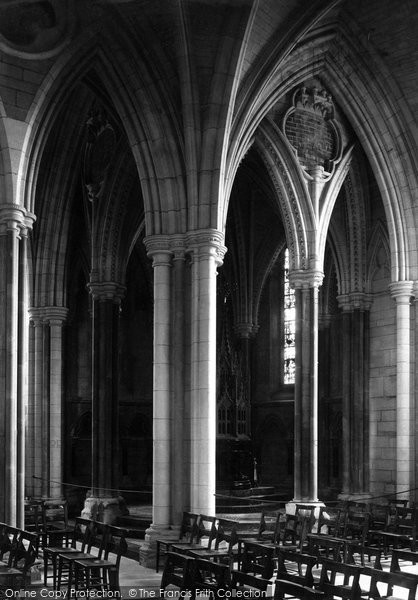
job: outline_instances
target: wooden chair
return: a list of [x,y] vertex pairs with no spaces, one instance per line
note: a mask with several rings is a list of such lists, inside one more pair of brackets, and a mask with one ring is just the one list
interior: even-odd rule
[[314,556],[281,548],[279,548],[277,555],[278,564],[277,569],[277,579],[289,581],[303,585],[301,586],[313,587],[314,583],[314,579],[312,571],[317,562],[317,558]]
[[343,535],[346,516],[346,511],[340,507],[335,507],[321,506],[318,517],[317,528],[317,535],[325,535],[337,537],[341,537]]
[[377,569],[382,569],[381,559],[382,555],[382,549],[377,546],[359,545],[357,540],[347,540],[344,542],[343,557],[343,562],[350,564],[362,566],[366,566]]
[[[56,589],[57,581],[58,556],[64,552],[69,553],[84,553],[91,550],[91,545],[93,541],[95,527],[95,523],[87,518],[76,517],[73,530],[71,537],[66,536],[60,539],[62,545],[54,546],[45,546],[43,549],[44,571],[44,585],[47,586],[48,579],[52,578],[52,583],[53,589]],[[79,543],[79,549],[77,549],[77,543]],[[68,544],[64,546],[63,544]]]
[[8,589],[12,590],[19,589],[19,587],[26,587],[30,569],[35,562],[38,554],[37,547],[37,535],[19,529],[16,536],[15,528],[11,528],[11,532],[12,545],[8,554],[7,564],[0,564],[0,589],[4,590]]
[[[70,527],[68,523],[68,505],[67,501],[55,500],[44,500],[42,506],[42,527],[41,538],[43,547],[48,546],[69,545],[69,539],[72,535],[73,531],[73,527]],[[66,541],[62,542],[64,538]]]
[[243,572],[258,576],[264,579],[270,579],[273,575],[275,563],[275,547],[264,545],[260,542],[252,542],[244,539],[241,544],[239,563],[239,570]]
[[221,593],[225,596],[226,592],[231,589],[230,572],[229,565],[224,564],[205,559],[197,558],[194,562],[193,585],[192,595],[199,597],[201,596],[201,592],[205,591],[205,596],[208,596],[212,598],[217,598],[219,593]]
[[345,542],[343,538],[336,538],[328,535],[320,534],[307,534],[308,546],[305,553],[315,556],[319,559],[324,558],[336,561],[342,561],[344,556]]
[[344,563],[322,559],[321,562],[321,567],[320,580],[316,588],[323,592],[326,599],[339,598],[346,600],[360,600],[361,596],[360,580],[360,576],[362,569],[356,566],[348,565]]
[[198,514],[184,511],[183,513],[181,526],[178,539],[176,540],[156,539],[156,572],[159,572],[159,566],[161,553],[166,554],[172,547],[173,543],[192,544],[198,540],[199,533],[198,522],[199,516]]
[[399,549],[393,549],[391,558],[390,571],[393,572],[401,572],[405,574],[410,574],[414,576],[418,576],[418,552],[414,551],[405,550]]
[[417,518],[417,509],[398,507],[394,515],[392,515],[391,521],[385,530],[378,530],[371,532],[374,541],[381,544],[386,557],[389,553],[390,549],[395,548],[405,548],[416,552]]
[[[69,596],[71,588],[74,583],[74,564],[76,560],[88,559],[93,560],[98,558],[102,558],[106,546],[108,525],[94,521],[92,521],[89,532],[87,545],[78,551],[64,549],[58,554],[57,579],[55,589],[60,590],[63,585],[67,586]],[[97,554],[92,554],[92,547],[98,545],[98,550]]]
[[170,550],[172,552],[184,553],[190,550],[204,548],[211,549],[216,537],[217,529],[217,517],[200,514],[197,526],[197,532],[196,536],[193,536],[193,540],[184,542],[176,542],[171,545]]
[[166,590],[168,586],[173,585],[179,588],[179,592],[187,592],[194,589],[195,563],[194,558],[175,552],[169,551],[166,556],[165,564],[161,580],[160,587],[162,591]]
[[[418,584],[418,576],[412,576],[409,574],[371,569],[364,569],[364,575],[370,576],[370,588],[368,594],[369,598],[375,600],[379,599],[396,600],[415,600]],[[401,589],[400,593],[394,591],[397,589]]]
[[212,548],[185,548],[185,553],[196,558],[201,558],[223,562],[228,564],[232,567],[235,559],[238,562],[240,554],[240,541],[237,534],[237,528],[239,524],[233,520],[220,518],[222,519],[218,519],[215,539]]
[[76,559],[74,562],[74,584],[75,590],[97,590],[111,592],[120,592],[119,581],[119,573],[121,558],[127,553],[126,530],[115,526],[108,526],[106,533],[106,540],[103,555],[92,559],[88,558]]

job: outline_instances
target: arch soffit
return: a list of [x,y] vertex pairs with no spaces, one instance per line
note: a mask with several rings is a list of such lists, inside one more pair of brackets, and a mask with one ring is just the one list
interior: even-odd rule
[[294,155],[279,129],[271,121],[265,120],[260,126],[255,142],[256,147],[267,169],[277,195],[278,204],[285,228],[290,257],[291,269],[305,269],[309,267],[310,250],[310,236],[315,228],[314,216],[306,182],[300,172],[300,168]]
[[[42,153],[56,117],[56,107],[85,75],[93,70],[97,73],[118,113],[128,139],[136,164],[142,187],[146,212],[147,228],[150,232],[157,233],[164,229],[172,229],[179,225],[166,222],[174,215],[181,212],[183,194],[178,192],[178,186],[171,184],[176,178],[175,174],[182,171],[180,163],[181,157],[180,152],[165,152],[163,161],[158,140],[167,140],[173,145],[175,136],[167,119],[163,120],[164,111],[155,110],[155,105],[161,102],[166,102],[166,98],[149,97],[142,84],[141,74],[132,74],[125,65],[129,64],[129,55],[125,61],[119,60],[117,70],[113,62],[113,56],[120,55],[121,49],[113,39],[104,44],[99,36],[89,35],[87,40],[83,38],[79,42],[76,49],[68,49],[63,53],[45,78],[29,110],[27,119],[29,123],[19,166],[19,178],[21,184],[16,193],[17,200],[29,209],[33,208],[35,187]],[[124,77],[132,83],[129,89],[123,86]],[[135,98],[128,90],[135,90]],[[166,177],[169,170],[170,177]]]

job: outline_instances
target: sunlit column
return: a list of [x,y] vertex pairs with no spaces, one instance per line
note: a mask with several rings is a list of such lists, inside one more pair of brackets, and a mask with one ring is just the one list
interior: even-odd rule
[[318,501],[318,328],[318,299],[319,287],[322,283],[323,274],[316,271],[306,271],[289,273],[290,284],[295,290],[296,326],[295,388],[295,405],[294,409],[295,429],[295,458],[294,501],[314,502]]
[[188,240],[192,258],[191,287],[191,438],[191,510],[198,513],[215,514],[216,473],[216,281],[217,269],[222,263],[226,249],[223,245],[223,234],[215,230],[203,230],[189,235]]
[[411,310],[411,300],[413,285],[411,281],[399,281],[389,285],[391,293],[396,302],[396,490],[399,497],[409,498],[411,487],[414,457],[413,452],[415,431],[411,430],[414,420],[411,392],[411,356],[410,352]]

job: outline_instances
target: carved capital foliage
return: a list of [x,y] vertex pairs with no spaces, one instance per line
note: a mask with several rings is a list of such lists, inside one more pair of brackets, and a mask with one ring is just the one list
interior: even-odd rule
[[351,312],[356,309],[366,311],[370,310],[373,300],[373,296],[369,294],[358,292],[351,292],[353,293],[344,294],[337,297],[337,301],[339,306],[343,312]]
[[315,270],[300,270],[289,272],[289,282],[291,287],[295,289],[319,288],[322,284],[324,276],[323,272]]
[[187,233],[187,245],[188,249],[192,254],[195,257],[211,256],[215,258],[217,266],[221,266],[227,249],[224,245],[224,235],[221,231],[213,229],[206,230],[199,230]]
[[89,283],[87,286],[92,296],[94,301],[111,301],[116,304],[120,304],[121,300],[125,297],[126,287],[116,282],[96,282],[94,283]]

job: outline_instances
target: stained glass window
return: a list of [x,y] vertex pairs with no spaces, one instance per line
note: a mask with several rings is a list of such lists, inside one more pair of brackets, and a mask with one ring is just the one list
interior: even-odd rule
[[284,384],[294,384],[295,380],[295,295],[293,290],[289,284],[289,252],[286,248],[284,260],[284,337],[283,360],[283,378]]

